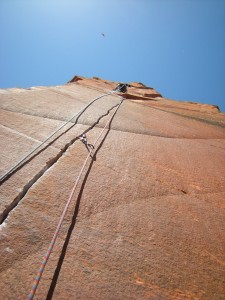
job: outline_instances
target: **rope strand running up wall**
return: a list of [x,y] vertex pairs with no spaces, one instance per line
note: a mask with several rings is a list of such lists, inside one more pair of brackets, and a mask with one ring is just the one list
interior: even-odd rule
[[57,129],[51,134],[40,144],[26,155],[20,160],[4,174],[0,177],[0,183],[6,179],[10,174],[18,169],[21,164],[25,162],[28,157],[30,156],[43,145],[51,138],[63,128],[77,116],[79,116],[93,103],[97,100],[101,98],[105,97],[114,93],[114,91],[111,91],[98,97],[94,99],[90,102],[78,112],[75,114],[68,120]]
[[110,118],[105,125],[96,139],[93,144],[93,148],[90,148],[90,150],[82,166],[78,176],[75,182],[71,192],[64,209],[61,216],[54,234],[50,243],[47,251],[45,256],[44,257],[40,267],[37,275],[34,281],[33,287],[32,288],[28,297],[29,300],[33,299],[42,275],[45,267],[52,251],[64,219],[66,213],[71,202],[76,189],[85,167],[87,163],[89,158],[92,157],[92,152],[94,151],[95,147],[102,135],[104,131],[115,115],[116,114],[124,99],[123,98],[119,96],[121,100],[116,109]]

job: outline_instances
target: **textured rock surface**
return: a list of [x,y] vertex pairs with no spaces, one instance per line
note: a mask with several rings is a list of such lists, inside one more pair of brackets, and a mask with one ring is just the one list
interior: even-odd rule
[[[214,106],[181,102],[163,98],[158,92],[139,83],[130,83],[123,103],[111,123],[110,130],[106,130],[97,149],[96,159],[89,162],[67,214],[55,246],[34,299],[225,299],[225,236],[224,231],[225,215],[225,116]],[[24,165],[1,184],[0,212],[4,221],[0,228],[0,287],[2,299],[23,299],[27,297],[34,279],[83,162],[87,155],[87,150],[77,137],[87,130],[88,140],[92,143],[114,111],[113,107],[120,101],[118,95],[111,95],[98,100],[75,121],[69,124],[55,137],[38,151]],[[0,90],[1,126],[1,174],[5,173],[9,168],[91,100],[116,87],[117,83],[96,78],[90,79],[76,76],[64,86]]]

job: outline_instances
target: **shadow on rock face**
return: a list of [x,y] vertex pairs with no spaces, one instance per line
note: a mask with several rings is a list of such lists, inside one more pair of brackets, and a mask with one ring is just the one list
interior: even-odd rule
[[80,189],[80,191],[78,195],[75,207],[70,226],[68,230],[62,250],[58,261],[50,287],[47,295],[46,300],[51,300],[53,296],[55,288],[57,284],[58,279],[63,263],[65,257],[72,233],[75,227],[77,218],[79,211],[81,200],[85,186],[93,165],[96,160],[97,153],[98,153],[107,137],[111,129],[111,124],[115,115],[114,115],[112,119],[109,124],[109,127],[104,137],[95,152],[93,156],[90,164],[86,173]]

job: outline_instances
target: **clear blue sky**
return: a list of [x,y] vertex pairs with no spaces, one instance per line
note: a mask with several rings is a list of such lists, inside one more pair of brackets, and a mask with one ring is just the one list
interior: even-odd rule
[[[225,0],[79,0],[0,0],[0,87],[27,87],[39,85],[57,85],[66,83],[75,75],[80,75],[88,77],[96,76],[111,80],[127,82],[134,81],[142,82],[158,90],[163,96],[178,100],[188,100],[219,105],[221,110],[225,112]],[[105,38],[100,33],[105,33]]]

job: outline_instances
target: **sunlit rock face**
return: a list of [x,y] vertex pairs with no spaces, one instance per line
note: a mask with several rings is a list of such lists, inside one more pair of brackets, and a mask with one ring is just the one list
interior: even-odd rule
[[89,79],[76,75],[70,82],[62,86],[48,87],[33,87],[29,89],[10,89],[0,90],[1,125],[1,176],[13,166],[92,100],[101,96],[80,115],[72,120],[16,169],[2,180],[0,189],[1,195],[0,210],[1,216],[0,237],[0,293],[2,299],[26,299],[77,177],[88,154],[88,148],[78,138],[85,132],[88,142],[92,145],[114,112],[118,103],[124,98],[122,104],[97,144],[85,168],[37,290],[35,299],[225,299],[224,269],[225,265],[225,236],[224,232],[225,216],[225,115],[215,106],[189,102],[182,102],[164,98],[158,91],[137,82],[128,83],[126,93],[115,91],[118,83],[96,78]]

